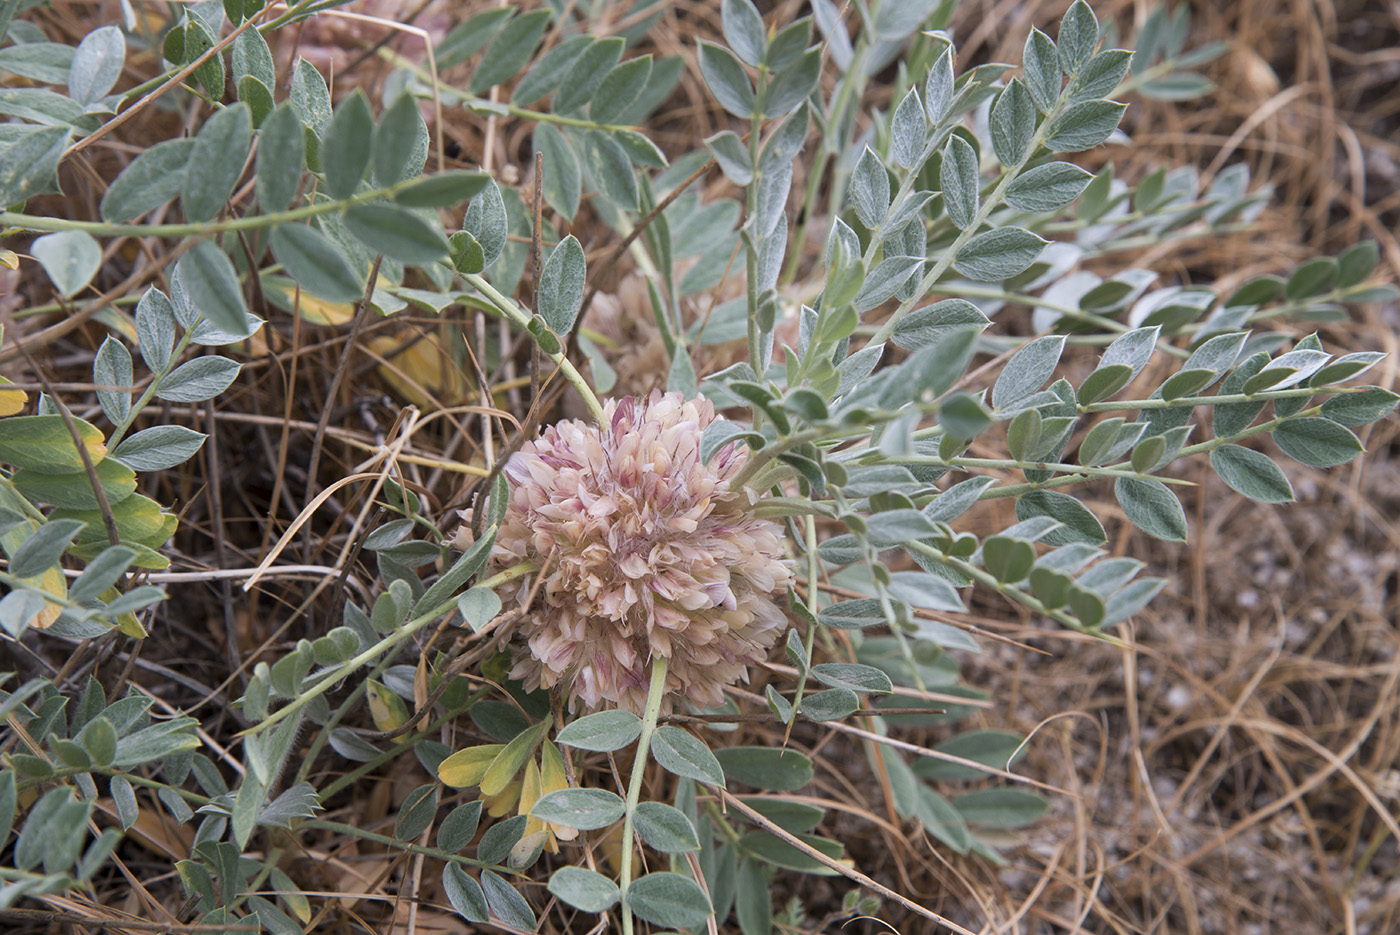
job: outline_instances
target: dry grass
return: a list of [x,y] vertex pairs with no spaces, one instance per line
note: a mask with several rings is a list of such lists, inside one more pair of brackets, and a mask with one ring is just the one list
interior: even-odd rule
[[[1017,772],[1058,788],[1050,817],[1025,832],[1004,870],[948,854],[894,814],[855,737],[809,725],[794,732],[793,744],[819,761],[812,794],[834,810],[827,826],[869,876],[974,931],[1017,933],[1384,933],[1400,929],[1400,836],[1392,818],[1400,798],[1397,637],[1400,492],[1394,419],[1370,427],[1365,460],[1327,474],[1291,467],[1301,502],[1284,510],[1251,506],[1201,469],[1186,499],[1192,542],[1177,549],[1145,538],[1116,514],[1108,492],[1091,492],[1119,553],[1146,558],[1175,584],[1121,633],[1123,649],[1047,627],[1003,602],[978,599],[977,625],[1008,638],[966,664],[966,680],[992,694],[976,723],[1035,733]],[[274,312],[236,387],[211,406],[160,413],[210,433],[202,456],[146,493],[182,511],[172,572],[253,568],[326,485],[357,471],[370,478],[338,489],[292,538],[280,561],[305,567],[267,576],[246,596],[235,577],[174,578],[146,643],[101,638],[76,648],[33,637],[0,648],[21,675],[49,674],[70,687],[95,673],[109,688],[132,683],[199,717],[216,752],[244,725],[231,707],[253,663],[334,626],[343,599],[364,600],[374,572],[354,550],[377,513],[370,499],[388,464],[373,451],[387,445],[433,516],[466,504],[476,479],[447,465],[489,461],[520,425],[555,417],[557,386],[533,407],[524,355],[487,378],[509,389],[483,398],[473,364],[461,380],[454,348],[510,340],[459,308],[439,317],[412,315],[323,326]],[[1278,188],[1274,205],[1251,234],[1148,250],[1144,259],[1167,273],[1230,284],[1374,237],[1392,274],[1400,273],[1400,97],[1400,13],[1362,2],[1196,4],[1193,44],[1224,38],[1238,45],[1211,68],[1220,91],[1191,105],[1137,104],[1128,113],[1134,147],[1107,154],[1130,179],[1159,164],[1193,163],[1208,174],[1241,159]],[[318,931],[458,932],[430,865],[326,832],[285,839],[283,865],[312,896]],[[189,917],[169,865],[187,855],[189,831],[152,817],[119,852],[119,871],[101,879],[93,893],[48,900],[44,911],[0,915],[11,932],[178,931]],[[6,337],[23,340],[52,380],[68,381],[78,415],[91,358],[105,330],[88,320],[104,301],[85,298],[71,315],[7,320]],[[66,199],[45,202],[46,211],[90,218],[104,186],[139,146],[189,116],[150,109],[65,168]],[[964,2],[956,20],[962,61],[1016,60],[1026,28],[1054,22],[1066,2]],[[529,127],[445,114],[449,157],[529,181]],[[379,831],[425,774],[410,756],[339,793],[325,817]],[[657,142],[673,154],[726,125],[692,70],[653,123]],[[1375,307],[1321,334],[1329,346],[1392,352],[1374,382],[1394,384],[1400,311]],[[658,53],[692,56],[694,35],[718,32],[718,3],[673,2],[647,41]],[[96,283],[111,298],[159,277],[166,245],[118,244]],[[804,932],[837,931],[823,916],[849,888],[840,880],[783,875],[774,884],[812,907]],[[67,3],[31,13],[70,43],[116,5]],[[575,228],[594,267],[617,243],[586,215]],[[908,935],[932,930],[927,920],[885,901],[880,919]],[[585,933],[593,920],[553,908],[543,914],[543,931]],[[17,281],[18,309],[50,302],[42,276]],[[386,72],[373,56],[336,79],[374,86]],[[1148,4],[1115,3],[1098,11],[1126,27]],[[744,723],[738,740],[777,743],[773,727]],[[474,742],[469,723],[445,733],[447,744]],[[929,746],[945,737],[932,729],[899,736]],[[997,325],[1026,332],[1030,322],[1004,313]],[[328,760],[311,778],[319,786],[341,768]],[[875,922],[855,922],[844,931],[885,931]],[[783,22],[804,4],[776,4]],[[154,63],[131,60],[132,78]],[[300,43],[325,41],[308,27]],[[7,376],[31,379],[11,361]]]

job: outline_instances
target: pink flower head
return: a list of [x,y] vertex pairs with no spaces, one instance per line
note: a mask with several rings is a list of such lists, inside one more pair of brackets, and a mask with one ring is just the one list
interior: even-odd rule
[[[710,401],[655,390],[645,402],[629,397],[605,403],[606,428],[571,419],[552,426],[510,458],[505,470],[512,484],[511,499],[492,554],[496,571],[524,561],[549,564],[537,607],[513,626],[528,644],[517,649],[512,675],[531,690],[563,683],[570,701],[592,710],[607,704],[640,713],[644,709],[653,656],[668,658],[667,690],[702,708],[722,704],[724,686],[746,678],[748,666],[761,661],[786,627],[786,617],[770,596],[791,581],[778,524],[751,515],[751,494],[728,485],[745,460],[747,449],[737,442],[722,449],[706,464],[700,461],[700,441],[704,429],[718,418]],[[533,583],[527,578],[504,587],[522,600]]]

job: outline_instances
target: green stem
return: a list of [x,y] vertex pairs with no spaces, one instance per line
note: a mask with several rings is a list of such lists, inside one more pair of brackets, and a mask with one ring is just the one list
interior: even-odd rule
[[624,902],[632,877],[635,844],[633,827],[635,811],[639,801],[644,774],[648,759],[649,746],[659,718],[665,685],[668,661],[665,657],[657,656],[652,661],[651,681],[628,789],[622,839],[620,886],[624,901],[622,915],[624,935],[632,935],[634,925],[631,912]]
[[[572,385],[582,398],[595,421],[602,425],[605,420],[602,406],[595,393],[567,356],[562,346],[547,348],[541,345],[541,350],[556,366],[565,379]],[[539,344],[538,338],[528,329],[532,318],[511,300],[497,290],[479,274],[462,274],[462,278],[492,303],[508,320],[522,328]]]

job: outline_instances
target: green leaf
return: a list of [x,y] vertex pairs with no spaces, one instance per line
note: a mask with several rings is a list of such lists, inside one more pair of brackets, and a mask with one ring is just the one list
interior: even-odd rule
[[589,116],[596,123],[606,125],[615,124],[644,90],[652,70],[652,56],[648,54],[631,59],[616,66],[606,75],[590,99]]
[[925,83],[924,99],[927,117],[932,124],[938,124],[947,114],[953,100],[954,92],[953,46],[949,44],[940,54],[931,67]]
[[521,838],[529,818],[524,815],[517,816],[495,824],[488,828],[477,847],[477,859],[490,864],[498,864],[505,859]]
[[73,230],[47,234],[34,240],[30,248],[32,255],[38,260],[61,295],[68,299],[87,286],[100,267],[102,260],[102,249],[95,239],[85,232]]
[[961,613],[965,608],[955,588],[945,580],[927,572],[911,571],[890,572],[890,579],[887,589],[890,596],[916,607],[944,612]]
[[69,599],[80,604],[98,599],[99,595],[114,584],[127,570],[136,556],[136,551],[128,546],[116,545],[103,550],[98,556],[88,563],[82,574],[69,589]]
[[401,841],[416,842],[431,824],[435,816],[438,803],[438,787],[436,783],[430,783],[418,787],[408,794],[400,808],[394,828],[394,838]]
[[436,609],[451,598],[485,563],[495,542],[496,530],[494,526],[488,530],[446,571],[427,589],[414,605],[414,613],[422,613]]
[[305,156],[305,136],[301,122],[290,103],[285,102],[273,110],[264,120],[258,131],[255,190],[259,206],[264,213],[274,213],[284,211],[291,205],[301,180]]
[[821,624],[836,629],[855,629],[882,625],[887,622],[879,601],[875,598],[861,598],[840,602],[820,611],[818,617]]
[[[35,41],[15,44],[0,50],[0,70],[47,85],[61,85],[66,84],[75,50],[71,47],[60,43]],[[0,3],[0,21],[5,18],[4,3]]]
[[196,749],[201,743],[195,732],[199,722],[189,717],[176,717],[135,731],[119,738],[113,768],[124,770],[186,750]]
[[1030,542],[1005,536],[993,536],[984,541],[982,549],[984,566],[1001,583],[1008,584],[1020,581],[1026,577],[1035,561],[1035,551]]
[[1036,821],[1049,809],[1049,803],[1045,798],[1027,790],[1011,788],[992,788],[967,793],[956,797],[952,802],[968,823],[995,830],[1010,830],[1023,827]]
[[1076,165],[1063,162],[1050,162],[1030,169],[1018,176],[1008,187],[1006,201],[1019,210],[1037,213],[1056,211],[1068,205],[1080,196],[1094,176]]
[[217,112],[207,120],[196,137],[186,167],[181,202],[186,218],[195,223],[210,221],[216,217],[230,198],[241,175],[251,145],[252,131],[251,112],[246,104],[238,103]]
[[620,898],[620,891],[613,881],[599,873],[582,867],[566,866],[555,871],[548,882],[548,890],[566,904],[586,912],[600,913],[612,907]]
[[304,59],[298,59],[290,83],[288,101],[304,125],[318,138],[324,136],[332,118],[332,109],[330,95],[324,79],[316,67]]
[[1273,439],[1285,453],[1299,462],[1315,467],[1326,468],[1346,463],[1363,452],[1364,448],[1360,441],[1351,431],[1329,418],[1316,417],[1290,418],[1273,431]]
[[239,34],[233,43],[231,58],[233,76],[236,84],[245,77],[254,77],[269,91],[276,86],[276,71],[270,48],[260,32],[256,29],[246,29]]
[[55,176],[59,162],[72,129],[66,125],[45,127],[29,132],[0,150],[0,206],[6,207],[20,203],[48,189]]
[[615,36],[602,39],[595,39],[592,45],[583,51],[569,70],[555,96],[553,107],[556,112],[567,112],[577,110],[592,99],[596,100],[602,84],[617,64],[626,43],[621,37]]
[[1329,291],[1335,286],[1340,272],[1339,262],[1335,259],[1323,257],[1311,260],[1301,265],[1287,281],[1285,288],[1285,297],[1291,301],[1300,301]]
[[395,192],[393,197],[396,202],[409,207],[439,208],[456,206],[483,191],[490,180],[490,174],[475,170],[448,170],[420,178]]
[[355,194],[369,165],[374,138],[374,121],[369,103],[362,90],[356,88],[336,109],[334,115],[326,129],[320,150],[322,167],[326,178],[325,189],[334,199],[343,200]]
[[344,252],[335,242],[314,228],[298,224],[285,224],[274,229],[269,240],[272,252],[290,276],[309,292],[318,297],[333,302],[354,302],[361,298],[365,288],[362,278]]
[[77,521],[59,519],[46,522],[27,537],[18,547],[11,551],[8,572],[18,578],[31,578],[42,574],[56,564],[75,536],[81,531],[85,524]]
[[1004,227],[986,231],[972,238],[960,251],[954,264],[958,271],[972,279],[982,281],[995,281],[1011,277],[1027,269],[1039,256],[1048,241],[1029,231],[1015,227]]
[[543,155],[544,174],[542,183],[545,200],[567,220],[572,222],[578,210],[582,190],[581,171],[578,157],[567,137],[552,124],[541,122],[536,125],[534,133],[534,149]]
[[757,68],[763,61],[767,48],[767,35],[761,16],[750,0],[723,0],[721,7],[721,19],[722,31],[725,41],[744,63]]
[[755,109],[755,96],[753,86],[741,62],[728,49],[700,39],[697,44],[699,66],[706,84],[717,101],[728,113],[747,120]]
[[917,786],[915,812],[921,823],[928,832],[958,853],[965,853],[971,845],[972,840],[962,816],[947,799],[923,784]]
[[607,790],[588,788],[566,788],[551,792],[541,797],[530,810],[530,816],[551,824],[583,830],[594,830],[606,827],[622,817],[625,811],[625,804],[619,796]]
[[1016,517],[1022,521],[1039,516],[1047,516],[1065,525],[1046,534],[1043,541],[1052,546],[1060,546],[1073,542],[1102,543],[1107,541],[1107,535],[1098,519],[1085,506],[1072,496],[1052,491],[1032,490],[1016,500]]
[[1037,108],[1043,113],[1049,113],[1054,107],[1060,94],[1061,80],[1057,49],[1054,42],[1043,31],[1033,27],[1023,49],[1023,70],[1026,86]]
[[1285,503],[1295,500],[1294,492],[1288,479],[1275,463],[1264,454],[1238,445],[1228,444],[1212,450],[1210,457],[1212,467],[1225,483],[1234,490],[1256,501],[1267,503]]
[[455,862],[448,862],[444,868],[442,876],[442,885],[450,903],[456,912],[471,923],[484,924],[489,921],[489,912],[483,888]]
[[460,805],[453,809],[440,824],[436,838],[438,848],[449,853],[459,852],[467,846],[475,835],[478,826],[483,805],[479,800]]
[[160,380],[155,394],[157,398],[174,402],[199,402],[213,398],[223,392],[236,378],[241,368],[236,362],[219,356],[203,356],[186,362]]
[[141,430],[125,438],[111,454],[135,471],[156,471],[165,470],[180,464],[197,453],[207,436],[179,425],[163,425]]
[[508,6],[494,9],[488,9],[476,14],[453,26],[436,48],[435,56],[439,72],[467,60],[486,46],[517,9]]
[[474,630],[479,631],[500,613],[502,606],[500,598],[491,590],[479,587],[472,587],[458,598],[458,609],[468,626]]
[[451,246],[438,225],[429,222],[409,209],[386,203],[370,203],[351,206],[344,216],[346,228],[373,251],[409,265],[424,266],[447,257]]
[[[756,831],[743,835],[738,844],[746,852],[753,854],[757,860],[781,868],[819,876],[835,876],[837,872],[804,851],[766,831]],[[799,840],[832,859],[841,859],[843,848],[839,843],[818,836],[807,834],[794,834]]]
[[[88,475],[84,470],[66,474],[42,473],[27,468],[15,472],[11,480],[18,491],[35,502],[47,503],[57,507],[75,509],[98,509],[99,505]],[[135,474],[132,469],[112,458],[107,458],[95,463],[94,470],[110,504],[119,503],[134,492],[136,487]]]
[[392,185],[418,175],[415,157],[421,136],[426,132],[416,98],[408,92],[402,92],[383,114],[374,134],[373,151],[373,177],[379,186]]
[[[1024,754],[1023,737],[1015,732],[995,730],[983,730],[963,733],[934,747],[937,752],[957,757],[1000,770],[1005,770]],[[920,757],[912,766],[916,774],[931,781],[972,780],[986,778],[987,772],[974,767],[931,757]]]
[[171,200],[183,190],[186,168],[195,144],[193,139],[182,138],[161,141],[140,153],[112,183],[103,196],[100,206],[101,217],[110,223],[121,223],[133,220]]
[[481,791],[484,796],[497,795],[504,789],[520,770],[550,726],[550,721],[542,721],[516,736],[497,756],[488,768],[480,783]]
[[712,912],[709,901],[698,884],[689,877],[669,872],[658,872],[648,874],[633,882],[624,895],[624,903],[639,918],[655,924],[678,928],[692,928],[702,925]]
[[509,230],[509,221],[501,191],[492,178],[477,196],[472,199],[463,221],[463,229],[472,235],[482,249],[484,267],[490,267],[501,254],[506,244]]
[[1103,143],[1116,130],[1127,105],[1111,101],[1097,100],[1070,105],[1049,127],[1044,143],[1051,150],[1057,152],[1072,152],[1090,149]]
[[629,156],[615,138],[603,132],[591,131],[584,136],[583,155],[590,173],[604,196],[620,209],[631,211],[636,210],[638,193],[636,179]]
[[496,35],[474,71],[468,88],[472,94],[480,95],[517,74],[525,66],[537,47],[552,13],[548,10],[537,10],[517,17],[508,22]]
[[1070,97],[1071,102],[1106,98],[1116,89],[1126,74],[1131,62],[1132,53],[1122,49],[1109,49],[1097,53],[1087,63],[1072,83]]
[[802,55],[797,62],[775,75],[764,96],[763,109],[768,116],[778,117],[788,114],[808,99],[817,86],[820,77],[822,53],[820,48],[813,48]]
[[481,874],[482,886],[487,902],[493,915],[502,922],[517,929],[532,931],[537,928],[537,921],[528,903],[521,894],[504,879],[491,870],[483,870]]
[[[69,474],[86,469],[63,417],[56,415],[9,416],[0,420],[0,461],[22,469],[27,469],[49,474]],[[106,454],[102,432],[84,420],[73,419],[83,445],[94,463],[100,461]]]
[[1075,0],[1062,19],[1058,36],[1059,60],[1064,73],[1071,76],[1076,75],[1092,55],[1099,39],[1099,23],[1092,10],[1084,0]]
[[109,789],[118,813],[118,818],[123,831],[128,830],[136,821],[139,816],[139,809],[131,783],[123,776],[112,776],[109,785]]
[[561,337],[567,336],[572,329],[582,303],[585,287],[585,259],[581,244],[570,234],[553,248],[540,275],[537,298],[537,310],[554,333]]
[[[582,53],[597,42],[593,36],[577,35],[565,39],[545,53],[515,86],[510,100],[518,106],[527,107],[558,88]],[[545,124],[537,124],[537,129]]]
[[176,275],[183,284],[190,303],[201,316],[221,331],[233,333],[246,333],[248,315],[237,273],[227,255],[212,242],[205,240],[196,245],[177,261]]
[[852,691],[844,688],[836,688],[805,695],[799,706],[799,712],[808,719],[817,722],[824,722],[844,719],[861,708],[860,698]]
[[[948,218],[959,230],[968,230],[977,212],[979,196],[978,158],[974,149],[963,137],[954,134],[949,139],[943,153],[940,171],[940,178]],[[879,172],[883,177],[884,171],[881,166]]]
[[852,171],[848,189],[848,199],[862,224],[873,230],[880,226],[890,207],[890,187],[889,178],[885,168],[873,151],[867,145]]
[[1174,493],[1164,484],[1157,480],[1119,477],[1115,483],[1115,495],[1129,521],[1139,528],[1157,538],[1169,541],[1185,541],[1188,533],[1188,524],[1182,505]]
[[259,127],[268,114],[274,109],[274,100],[271,92],[258,78],[251,76],[245,76],[235,84],[237,99],[249,107],[253,128]]
[[1321,410],[1322,415],[1340,424],[1348,426],[1357,426],[1367,424],[1383,417],[1394,411],[1400,400],[1400,396],[1386,389],[1377,386],[1365,387],[1359,392],[1350,392],[1333,396],[1324,403]]
[[725,130],[704,140],[704,145],[720,166],[726,177],[735,185],[746,186],[753,180],[753,166],[747,146],[733,131]]
[[791,791],[801,788],[811,781],[813,774],[813,763],[808,757],[796,751],[761,747],[726,747],[715,753],[726,777],[731,780],[759,788],[772,789],[780,791]]
[[893,685],[888,675],[882,670],[868,665],[844,663],[828,663],[812,667],[811,675],[824,684],[836,688],[843,688],[856,692],[886,694],[893,692]]
[[1016,352],[1004,367],[993,387],[991,398],[993,406],[997,409],[1011,408],[1034,395],[1053,374],[1064,349],[1066,338],[1060,335],[1052,335],[1033,340]]
[[891,153],[896,163],[905,168],[915,168],[924,148],[928,130],[924,109],[916,87],[911,87],[893,114],[890,127]]
[[1028,156],[1030,142],[1036,126],[1036,109],[1033,99],[1020,79],[1013,79],[998,97],[990,113],[990,129],[993,149],[999,161],[1006,167],[1018,165]]
[[651,755],[662,767],[673,774],[699,782],[723,788],[725,784],[725,774],[715,755],[702,741],[683,729],[667,725],[657,727],[650,744]]
[[[181,23],[167,33],[163,47],[164,58],[181,65],[195,61],[216,44],[209,28],[201,16],[186,13]],[[195,77],[210,99],[219,100],[224,96],[226,77],[222,56],[215,53],[193,71]]]
[[1340,289],[1346,289],[1358,285],[1376,269],[1380,259],[1379,247],[1375,241],[1364,241],[1346,250],[1337,258],[1338,266],[1338,273],[1335,285]]
[[688,817],[678,809],[660,802],[641,802],[636,807],[633,820],[637,832],[648,846],[663,853],[682,853],[700,850],[701,846],[695,830]]

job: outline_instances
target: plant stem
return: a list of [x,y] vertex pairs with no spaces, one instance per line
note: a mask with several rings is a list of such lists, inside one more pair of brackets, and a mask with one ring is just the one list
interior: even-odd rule
[[652,662],[651,681],[628,789],[622,839],[620,886],[624,901],[622,915],[624,935],[632,935],[634,925],[631,912],[624,902],[632,877],[633,852],[635,848],[633,825],[634,815],[640,796],[643,778],[648,759],[649,744],[658,722],[665,685],[668,659],[657,655]]

